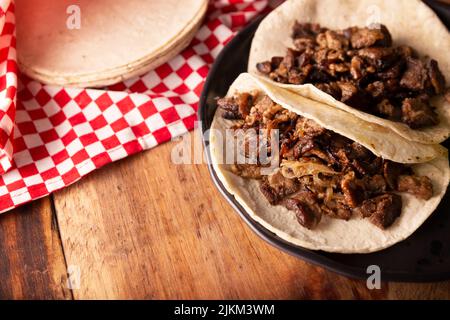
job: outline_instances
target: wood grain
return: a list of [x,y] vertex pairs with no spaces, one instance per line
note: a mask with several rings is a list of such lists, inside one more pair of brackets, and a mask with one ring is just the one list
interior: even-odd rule
[[450,282],[434,284],[383,284],[381,290],[367,290],[365,282],[351,280],[311,265],[274,249],[256,236],[240,219],[215,188],[209,176],[206,165],[173,165],[170,160],[171,151],[177,142],[172,142],[112,165],[91,175],[75,185],[55,194],[55,203],[67,264],[79,266],[81,273],[80,289],[72,291],[76,299],[97,298],[215,299],[340,299],[449,298]]
[[52,215],[50,198],[47,197],[0,216],[0,299],[71,299],[71,293],[66,287],[66,270],[62,248],[57,228]]

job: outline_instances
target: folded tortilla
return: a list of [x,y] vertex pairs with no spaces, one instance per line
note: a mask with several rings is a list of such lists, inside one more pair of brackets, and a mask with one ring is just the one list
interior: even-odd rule
[[381,230],[366,219],[354,217],[348,221],[334,219],[324,216],[318,227],[312,231],[303,227],[297,222],[295,213],[281,206],[272,206],[260,191],[258,181],[241,178],[230,171],[230,164],[223,164],[225,145],[225,130],[232,126],[234,122],[222,118],[222,110],[216,111],[210,133],[210,144],[211,158],[214,169],[227,191],[232,194],[253,219],[281,238],[295,245],[310,249],[344,253],[368,253],[384,249],[410,236],[434,211],[445,194],[450,177],[447,150],[441,147],[412,142],[381,126],[367,122],[351,114],[327,105],[307,99],[287,90],[272,85],[269,81],[243,73],[231,86],[227,96],[232,96],[239,92],[251,92],[260,91],[269,96],[273,101],[289,110],[316,122],[325,128],[360,143],[377,155],[389,160],[404,163],[415,163],[409,159],[416,159],[416,154],[422,161],[431,160],[423,163],[416,163],[412,167],[416,174],[429,176],[433,184],[434,196],[428,200],[421,200],[410,194],[402,193],[403,208],[400,217],[386,230]]
[[[248,69],[250,73],[258,74],[256,63],[269,60],[274,56],[284,56],[288,47],[294,47],[291,37],[294,21],[316,23],[332,29],[343,29],[353,26],[365,26],[374,23],[380,23],[386,25],[392,35],[395,46],[406,45],[413,47],[422,57],[428,56],[438,61],[441,70],[446,79],[450,81],[450,60],[448,52],[450,51],[450,37],[449,32],[432,10],[420,0],[344,0],[340,1],[330,0],[290,0],[281,5],[263,20],[257,30],[252,43]],[[366,121],[387,127],[408,140],[430,144],[440,143],[446,140],[450,135],[450,104],[443,96],[433,98],[432,103],[436,108],[440,121],[438,125],[421,129],[411,129],[405,124],[384,119],[353,108],[335,99],[330,95],[318,89],[313,84],[295,85],[284,85],[276,83],[277,85],[295,92],[305,97],[324,103],[353,114]]]

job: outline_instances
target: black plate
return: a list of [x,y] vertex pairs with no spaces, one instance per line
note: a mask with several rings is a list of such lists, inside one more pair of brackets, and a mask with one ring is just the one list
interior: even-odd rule
[[[290,244],[283,240],[254,221],[235,199],[233,195],[228,193],[218,178],[211,165],[208,166],[214,182],[223,195],[246,222],[259,236],[274,246],[294,256],[344,275],[355,278],[367,278],[367,266],[376,265],[380,267],[383,281],[403,281],[414,282],[437,281],[450,279],[450,195],[448,191],[438,208],[430,218],[411,236],[406,240],[379,252],[367,254],[341,254],[310,250]],[[200,102],[199,111],[199,118],[202,122],[201,127],[202,133],[209,129],[216,109],[215,98],[225,95],[229,87],[238,75],[247,70],[247,62],[251,41],[261,19],[258,19],[243,30],[225,47],[215,62],[205,83]],[[450,23],[450,11],[449,6],[438,4],[434,1],[425,1],[436,10],[448,27]],[[205,139],[204,144],[208,160],[210,164],[209,144]],[[449,148],[449,140],[444,144]]]

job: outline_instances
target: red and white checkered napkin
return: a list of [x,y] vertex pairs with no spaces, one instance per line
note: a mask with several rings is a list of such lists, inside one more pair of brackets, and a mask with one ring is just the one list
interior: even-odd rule
[[112,86],[107,90],[77,89],[43,85],[24,76],[17,77],[15,39],[14,0],[0,0],[0,28],[3,24],[0,39],[0,213],[67,186],[92,171],[106,164],[143,150],[151,148],[193,129],[200,93],[211,64],[220,51],[233,35],[253,18],[269,8],[269,0],[211,0],[205,22],[188,48],[169,62],[142,76]]

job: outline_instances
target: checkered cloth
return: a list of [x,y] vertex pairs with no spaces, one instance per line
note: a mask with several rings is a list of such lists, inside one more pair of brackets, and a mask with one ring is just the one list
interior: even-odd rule
[[193,129],[196,119],[197,105],[204,81],[212,63],[227,42],[254,17],[269,9],[269,0],[214,0],[210,2],[206,19],[189,47],[169,62],[144,75],[112,86],[105,90],[67,88],[45,85],[18,74],[16,62],[14,0],[0,0],[0,213],[43,196],[73,183],[85,175],[106,164],[158,145]]

